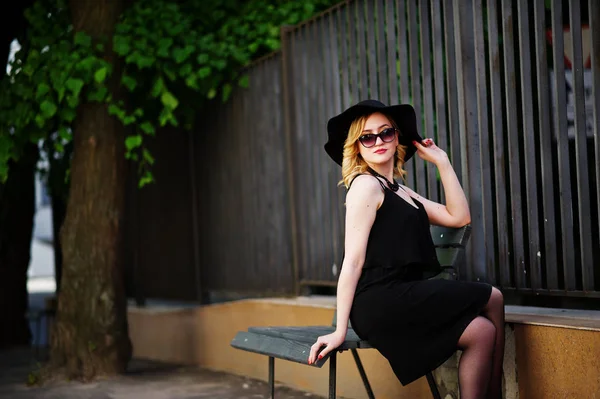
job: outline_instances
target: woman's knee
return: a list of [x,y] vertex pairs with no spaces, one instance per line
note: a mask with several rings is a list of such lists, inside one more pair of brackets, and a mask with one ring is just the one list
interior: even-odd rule
[[502,292],[498,289],[494,287],[492,287],[491,293],[490,297],[486,306],[486,310],[491,311],[499,311],[503,310],[504,306],[504,298]]
[[490,320],[481,316],[474,318],[464,331],[459,340],[459,346],[462,349],[475,346],[486,347],[492,348],[495,342],[496,328]]

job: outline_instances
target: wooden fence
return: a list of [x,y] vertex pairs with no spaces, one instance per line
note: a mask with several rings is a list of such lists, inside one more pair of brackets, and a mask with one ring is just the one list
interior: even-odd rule
[[[468,252],[468,269],[461,271],[464,279],[487,281],[512,291],[569,296],[600,296],[600,136],[600,5],[598,1],[490,0],[350,0],[303,24],[282,29],[282,49],[249,68],[250,88],[235,91],[230,102],[204,114],[193,140],[191,191],[196,193],[195,209],[188,212],[199,236],[195,244],[196,279],[203,290],[212,292],[295,293],[303,286],[335,285],[343,253],[344,189],[338,186],[340,168],[323,152],[327,119],[349,106],[365,98],[376,98],[386,103],[412,103],[420,117],[420,135],[434,138],[449,154],[470,201],[473,232]],[[443,202],[443,191],[434,168],[415,157],[408,166],[408,184],[427,198]]]

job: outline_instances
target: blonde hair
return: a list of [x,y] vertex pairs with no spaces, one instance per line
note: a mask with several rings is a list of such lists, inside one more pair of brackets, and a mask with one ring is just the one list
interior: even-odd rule
[[[343,184],[347,189],[356,176],[367,173],[369,167],[360,154],[358,146],[361,144],[357,141],[362,134],[367,120],[372,114],[368,114],[357,118],[352,123],[349,129],[348,135],[345,141],[343,150],[342,173],[342,179],[339,184]],[[406,153],[406,146],[398,144],[395,155],[394,178],[401,178],[404,182],[407,172],[403,169],[404,161],[404,157]],[[396,124],[391,118],[385,115],[395,129],[399,130]]]

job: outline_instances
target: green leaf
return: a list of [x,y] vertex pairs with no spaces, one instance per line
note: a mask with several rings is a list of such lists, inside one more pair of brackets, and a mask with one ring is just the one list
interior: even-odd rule
[[238,80],[238,84],[240,87],[247,88],[249,87],[249,77],[248,75],[244,75]]
[[157,97],[165,90],[164,80],[160,75],[156,80],[154,84],[151,92],[151,96],[156,98]]
[[97,102],[101,102],[105,100],[108,94],[108,88],[104,86],[100,86],[95,89],[90,91],[87,96],[88,100],[91,101]]
[[130,46],[127,39],[125,37],[121,36],[115,35],[113,41],[113,49],[117,54],[121,56],[125,56],[126,54],[130,53]]
[[158,43],[157,47],[157,51],[156,54],[161,57],[165,58],[169,58],[170,54],[169,50],[173,43],[173,39],[169,37],[165,37],[167,38],[161,38]]
[[49,119],[55,115],[57,111],[57,106],[52,101],[48,100],[44,100],[40,105],[40,109],[41,111],[43,116],[47,119]]
[[75,44],[83,47],[88,48],[91,46],[92,41],[90,36],[81,31],[80,31],[75,34],[74,39]]
[[194,50],[194,46],[187,46],[183,48],[175,48],[173,51],[173,57],[176,63],[181,63],[188,59],[191,54]]
[[173,94],[168,91],[164,91],[161,96],[161,101],[165,107],[171,110],[177,109],[179,102],[177,99]]
[[47,83],[43,82],[37,86],[36,99],[38,99],[42,97],[49,92],[51,88],[50,87]]
[[118,116],[116,117],[120,119],[118,120],[123,120],[125,117],[125,111],[121,108],[115,104],[110,104],[108,108],[109,115],[110,115]]
[[229,98],[232,91],[232,85],[228,83],[224,85],[222,91],[222,101],[225,103]]
[[151,56],[140,56],[138,57],[137,58],[136,63],[139,69],[141,69],[152,66],[155,61],[155,58]]
[[211,74],[211,68],[207,66],[205,67],[203,67],[198,70],[197,74],[200,79],[203,79],[207,77]]
[[220,71],[226,68],[227,64],[228,63],[224,60],[216,60],[214,63],[215,68]]
[[207,94],[207,98],[209,99],[213,99],[216,95],[216,93],[217,93],[215,88],[211,88],[208,92]]
[[198,55],[197,60],[198,64],[206,64],[209,60],[209,56],[206,54],[203,53]]
[[148,170],[143,177],[141,177],[139,182],[138,185],[139,188],[142,188],[148,184],[152,183],[154,181],[153,176]]
[[140,129],[145,133],[149,135],[154,135],[155,133],[155,129],[153,125],[150,122],[146,121],[141,124],[140,125]]
[[68,122],[72,122],[75,118],[76,117],[76,113],[74,109],[66,107],[62,107],[59,112],[59,114],[62,120],[64,120]]
[[151,165],[153,165],[155,161],[155,160],[147,149],[144,148],[142,153],[143,155],[143,159]]
[[39,128],[43,128],[45,124],[46,120],[42,115],[38,114],[34,117],[36,124]]
[[136,79],[132,77],[127,75],[123,75],[121,80],[124,86],[132,93],[137,85],[137,81]]
[[59,137],[63,139],[63,140],[70,141],[72,137],[71,133],[69,131],[66,127],[62,126],[63,127],[60,127],[58,131]]
[[71,90],[74,96],[79,96],[79,94],[84,85],[84,81],[80,79],[76,78],[70,78],[66,80],[65,86],[70,90]]
[[186,77],[185,84],[190,88],[196,90],[199,88],[197,83],[197,79],[195,75],[189,75]]
[[97,70],[94,75],[94,79],[98,84],[103,83],[106,78],[108,72],[108,68],[106,66]]
[[130,151],[141,146],[143,140],[141,135],[131,135],[126,138],[125,143],[127,150]]

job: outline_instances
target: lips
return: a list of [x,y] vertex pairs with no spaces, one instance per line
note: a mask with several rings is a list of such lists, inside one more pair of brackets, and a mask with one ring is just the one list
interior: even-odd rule
[[388,150],[384,149],[378,149],[380,150],[376,150],[375,153],[378,154],[382,154],[386,152]]

